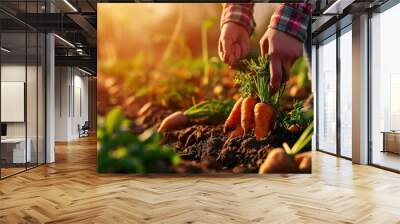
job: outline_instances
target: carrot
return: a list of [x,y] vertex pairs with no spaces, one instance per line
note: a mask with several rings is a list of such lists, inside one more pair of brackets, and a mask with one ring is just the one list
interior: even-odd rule
[[272,173],[292,173],[296,172],[296,165],[290,156],[281,148],[276,148],[272,150],[271,151],[259,169],[259,174]]
[[259,174],[270,173],[291,173],[296,172],[311,173],[312,163],[312,156],[311,152],[299,153],[311,140],[313,133],[313,123],[311,123],[305,130],[300,137],[293,146],[291,149],[287,143],[283,143],[283,148],[276,148],[270,151],[267,157],[260,167],[259,170]]
[[290,127],[289,125],[288,131],[294,133],[296,133],[300,131],[300,127],[298,125],[294,124],[293,123]]
[[189,123],[189,119],[187,116],[186,117],[182,111],[178,111],[168,116],[162,121],[160,126],[158,130],[158,132],[162,132],[170,130],[176,129],[185,125],[188,123]]
[[255,135],[257,140],[264,139],[262,138],[268,137],[267,136],[272,129],[274,125],[275,121],[275,111],[274,107],[269,104],[265,103],[257,103],[255,107],[254,106],[255,127]]
[[305,156],[307,157],[304,157],[300,164],[298,168],[299,168],[300,171],[307,173],[311,173],[312,169],[312,158],[309,156]]
[[311,152],[303,152],[305,153],[300,153],[294,156],[294,160],[299,170],[305,172],[311,172],[312,162],[312,157]]
[[236,129],[231,132],[230,137],[231,138],[233,138],[241,136],[244,134],[244,130],[243,129],[240,125],[236,127]]
[[294,161],[295,162],[297,167],[299,166],[301,162],[306,156],[311,156],[307,153],[300,153],[298,154],[297,154],[293,157]]
[[243,100],[243,98],[239,98],[236,102],[231,111],[228,117],[225,122],[224,127],[224,133],[229,132],[235,129],[236,125],[239,124],[241,117],[241,108]]
[[242,104],[241,107],[241,125],[244,131],[244,133],[248,133],[254,126],[254,106],[256,105],[257,101],[255,97],[249,96],[244,99]]
[[[267,70],[266,74],[262,73],[258,74],[259,75],[253,77],[256,89],[256,93],[260,100],[260,103],[257,104],[254,109],[255,125],[255,134],[257,141],[267,137],[270,132],[274,127],[276,118],[276,114],[275,107],[278,108],[280,98],[283,93],[284,87],[280,87],[279,91],[276,95],[271,95],[268,85],[270,81],[270,76]],[[268,59],[267,60],[267,64],[269,64]]]
[[150,102],[147,102],[147,103],[143,105],[137,113],[138,118],[139,117],[143,115],[148,111],[149,111],[149,109],[154,105]]

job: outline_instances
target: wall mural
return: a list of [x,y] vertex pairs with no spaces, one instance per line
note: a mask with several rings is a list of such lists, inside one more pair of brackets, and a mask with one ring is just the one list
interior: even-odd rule
[[129,4],[115,4],[99,3],[98,11],[98,173],[176,173],[180,174],[203,173],[209,174],[222,173],[311,173],[311,140],[313,133],[313,104],[308,59],[305,45],[311,10],[310,5],[301,3],[293,4],[200,4],[161,4],[151,3]]

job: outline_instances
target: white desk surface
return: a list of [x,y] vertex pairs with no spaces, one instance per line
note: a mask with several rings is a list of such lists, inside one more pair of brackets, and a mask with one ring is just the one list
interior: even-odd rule
[[[31,160],[31,147],[32,143],[30,138],[24,139],[26,138],[16,138],[8,137],[4,138],[4,136],[2,140],[1,138],[1,144],[15,144],[15,146],[13,149],[13,163],[21,163],[30,162]],[[25,145],[25,140],[27,140],[27,142]],[[24,146],[26,145],[27,147]]]
[[[2,143],[18,143],[25,142],[25,138],[5,138],[3,139],[2,137],[1,142]],[[28,138],[27,140],[29,141],[30,139]]]

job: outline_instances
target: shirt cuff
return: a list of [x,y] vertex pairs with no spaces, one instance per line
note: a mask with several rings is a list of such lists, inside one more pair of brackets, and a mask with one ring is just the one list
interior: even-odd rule
[[220,26],[222,27],[225,23],[232,22],[240,25],[248,31],[249,35],[253,33],[255,26],[256,25],[253,16],[253,9],[254,3],[225,3],[227,4],[223,4],[223,9],[222,13]]
[[271,21],[269,27],[289,34],[293,36],[303,42],[304,42],[307,36],[307,29],[308,25],[311,15],[310,13],[305,13],[309,10],[304,10],[300,8],[296,8],[286,5],[280,5],[275,11],[274,15],[272,16]]

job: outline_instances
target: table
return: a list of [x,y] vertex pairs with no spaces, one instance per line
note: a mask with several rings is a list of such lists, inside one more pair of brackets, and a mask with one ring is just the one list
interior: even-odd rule
[[[2,158],[11,163],[22,163],[31,162],[31,148],[32,142],[30,138],[24,139],[26,138],[4,138],[6,139],[1,139],[1,142]],[[28,143],[25,152],[25,148],[26,142]],[[5,154],[8,156],[3,156],[3,154]],[[10,157],[8,158],[4,158],[6,157]],[[11,159],[12,156],[12,161]]]
[[380,132],[383,134],[383,148],[382,152],[390,152],[398,154],[400,154],[400,131],[384,131]]

